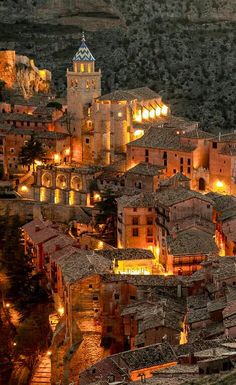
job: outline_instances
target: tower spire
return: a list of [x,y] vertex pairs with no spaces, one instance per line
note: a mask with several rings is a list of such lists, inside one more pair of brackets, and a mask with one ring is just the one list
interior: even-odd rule
[[82,40],[81,38],[82,42],[84,42],[86,41],[84,30],[82,33]]

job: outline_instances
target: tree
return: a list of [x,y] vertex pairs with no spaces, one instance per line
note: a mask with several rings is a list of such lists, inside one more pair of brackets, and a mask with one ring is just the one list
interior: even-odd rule
[[43,160],[45,156],[45,152],[43,149],[41,142],[40,142],[32,136],[28,143],[24,146],[22,147],[19,155],[20,161],[21,164],[26,165],[30,168],[31,165],[33,165],[33,171],[35,171],[35,161],[38,160],[42,161]]
[[70,164],[73,159],[73,137],[74,131],[72,126],[72,122],[73,122],[75,118],[73,113],[67,112],[64,117],[65,127],[66,125],[66,130],[69,135],[70,139],[70,153],[69,162]]
[[47,106],[48,107],[56,108],[56,109],[61,111],[62,109],[62,104],[58,102],[53,101],[53,102],[48,103]]
[[5,88],[6,82],[5,81],[0,79],[0,100],[4,99],[3,98],[3,92]]
[[102,235],[106,237],[108,242],[112,244],[113,246],[117,246],[117,206],[116,197],[118,196],[109,190],[105,190],[101,195],[101,201],[95,204],[95,209],[99,211],[95,218],[95,225],[101,233]]

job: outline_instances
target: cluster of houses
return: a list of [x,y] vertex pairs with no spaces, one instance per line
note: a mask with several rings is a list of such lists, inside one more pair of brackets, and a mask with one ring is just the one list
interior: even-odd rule
[[[17,199],[56,205],[62,209],[66,206],[76,207],[76,237],[66,227],[47,219],[36,218],[22,227],[25,252],[32,257],[36,271],[44,273],[54,300],[57,324],[52,341],[52,383],[73,381],[80,384],[144,382],[179,385],[187,378],[191,380],[201,374],[209,374],[233,369],[236,358],[236,245],[236,133],[213,135],[200,129],[198,123],[174,116],[158,94],[146,87],[129,90],[117,90],[101,96],[101,71],[95,70],[95,59],[89,50],[83,36],[81,45],[73,60],[73,69],[67,71],[67,100],[59,103],[44,95],[28,100],[17,99],[0,103],[0,161],[5,179],[14,178],[18,192]],[[110,191],[117,199],[117,248],[113,247],[94,237],[94,221],[97,211],[96,203],[101,201],[104,191]],[[38,169],[33,170],[20,164],[20,151],[32,137],[41,142],[45,153],[44,160],[35,160]]]
[[[73,238],[59,225],[48,220],[36,219],[21,227],[25,250],[32,257],[37,271],[44,272],[54,299],[56,314],[59,322],[54,332],[51,350],[52,354],[52,377],[54,382],[67,378],[76,382],[87,384],[101,381],[112,382],[130,382],[145,379],[162,381],[177,377],[183,381],[186,375],[191,379],[201,374],[209,374],[232,369],[236,358],[236,257],[208,256],[207,260],[201,263],[201,268],[190,276],[166,275],[159,271],[156,256],[149,250],[133,248],[122,249],[110,248],[91,248],[87,240]],[[143,271],[146,267],[150,269],[148,275]],[[135,272],[128,273],[135,268]]]

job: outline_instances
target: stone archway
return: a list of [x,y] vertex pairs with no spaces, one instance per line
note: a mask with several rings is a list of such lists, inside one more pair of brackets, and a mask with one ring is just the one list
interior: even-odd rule
[[49,173],[47,172],[43,174],[42,177],[42,181],[41,179],[42,186],[50,188],[48,187],[52,187],[52,175]]
[[59,174],[58,176],[57,174],[56,181],[56,187],[60,189],[66,189],[67,187],[67,179],[65,175],[61,174]]
[[206,187],[206,183],[204,178],[201,177],[200,179],[199,177],[198,186],[199,191],[205,191]]
[[79,176],[75,176],[71,178],[71,189],[76,190],[74,191],[78,191],[82,189],[82,180]]

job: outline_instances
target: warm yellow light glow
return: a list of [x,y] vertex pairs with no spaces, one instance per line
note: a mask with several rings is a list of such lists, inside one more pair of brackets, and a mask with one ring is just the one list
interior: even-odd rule
[[83,63],[81,63],[80,66],[80,71],[83,72],[85,71],[85,68]]
[[136,130],[135,132],[134,130],[134,135],[136,139],[137,139],[143,136],[144,135],[144,131],[142,130]]
[[16,346],[17,345],[15,341],[13,344],[13,346]]
[[155,111],[153,108],[150,112],[150,118],[154,119],[155,117]]
[[52,352],[51,351],[47,351],[47,355],[50,356],[52,355]]
[[60,316],[61,318],[64,314],[64,307],[59,307],[58,309],[58,313]]
[[134,121],[138,122],[142,122],[142,115],[141,110],[137,110],[139,111],[135,114],[134,115],[133,117]]
[[147,270],[149,269],[141,268],[142,267],[138,268],[129,268],[125,269],[115,268],[114,271],[115,274],[128,275],[151,275],[151,271]]
[[149,111],[146,109],[144,109],[142,115],[143,119],[147,120],[148,118],[149,120]]
[[101,198],[100,194],[96,193],[95,195],[94,193],[94,199],[95,201],[99,201]]
[[119,112],[118,115],[118,117],[122,117],[123,116],[122,112]]
[[41,79],[46,80],[46,71],[44,70],[39,70],[39,74],[41,78]]
[[102,241],[99,241],[98,245],[98,249],[101,250],[102,250],[104,245]]
[[38,160],[35,160],[35,165],[37,166],[41,166],[43,164],[42,161]]
[[55,190],[54,203],[56,204],[60,203],[60,190],[58,189]]
[[156,116],[160,116],[161,114],[161,108],[158,106],[156,109]]
[[75,192],[74,191],[70,191],[69,196],[69,205],[74,205],[75,203]]
[[21,191],[24,192],[28,192],[28,187],[24,185],[21,187]]
[[6,303],[6,308],[9,308],[10,307],[10,303]]
[[163,105],[162,108],[162,115],[166,116],[168,113],[168,107],[165,105]]
[[40,190],[40,202],[42,202],[46,201],[46,188],[42,187]]
[[223,182],[218,180],[216,183],[216,187],[219,188],[223,188],[224,187],[224,183]]
[[65,155],[70,155],[70,148],[66,148],[68,149],[65,149]]
[[54,160],[56,163],[60,161],[60,157],[59,154],[55,153],[54,156]]

